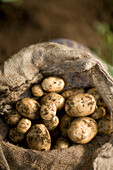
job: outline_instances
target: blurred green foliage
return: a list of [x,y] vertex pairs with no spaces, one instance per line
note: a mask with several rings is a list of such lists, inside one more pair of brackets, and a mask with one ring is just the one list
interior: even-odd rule
[[96,22],[96,24],[95,25],[98,32],[101,36],[101,45],[100,47],[96,47],[94,51],[105,61],[108,63],[111,63],[109,64],[113,65],[113,30],[112,32],[113,28],[113,24],[111,25],[110,25],[106,23]]
[[0,2],[4,3],[8,3],[17,2],[22,1],[20,0],[0,0]]

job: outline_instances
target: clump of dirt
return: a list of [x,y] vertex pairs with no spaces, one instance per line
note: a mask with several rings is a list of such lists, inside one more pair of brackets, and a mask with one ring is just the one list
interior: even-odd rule
[[84,0],[72,0],[68,1],[68,0],[63,1],[57,0],[58,1],[48,0],[49,1],[43,0],[39,1],[35,0],[23,0],[22,3],[9,3],[5,4],[1,3],[0,6],[0,65],[4,60],[20,50],[22,48],[31,44],[46,41],[57,38],[63,38],[72,39],[89,47],[89,48],[93,48],[95,46],[99,46],[99,41],[101,38],[95,29],[94,25],[95,21],[103,21],[111,24],[111,20],[113,13],[112,13],[109,5],[106,5],[106,1],[102,1],[94,0],[96,1]]

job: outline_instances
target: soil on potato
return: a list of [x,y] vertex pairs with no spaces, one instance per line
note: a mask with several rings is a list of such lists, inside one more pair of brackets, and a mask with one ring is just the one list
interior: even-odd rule
[[108,4],[106,0],[101,1],[97,0],[93,1],[89,0],[62,0],[64,1],[58,0],[39,0],[41,1],[33,0],[24,0],[20,3],[0,3],[0,65],[4,60],[20,50],[22,48],[28,46],[28,45],[46,41],[57,38],[63,38],[72,39],[89,47],[92,48],[100,45],[99,42],[101,38],[95,29],[94,25],[96,21],[103,21],[111,24],[112,20],[113,12],[110,5]]

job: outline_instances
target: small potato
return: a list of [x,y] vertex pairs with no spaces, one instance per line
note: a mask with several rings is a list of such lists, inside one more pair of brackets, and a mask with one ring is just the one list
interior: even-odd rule
[[40,117],[41,115],[42,119],[47,120],[51,120],[56,114],[57,108],[55,104],[53,104],[55,103],[49,100],[47,102],[41,105],[40,110]]
[[23,142],[22,141],[25,137],[25,135],[23,134],[21,134],[17,132],[17,128],[11,128],[9,132],[9,138],[12,142],[17,143]]
[[45,126],[46,125],[40,124],[37,124],[33,125],[27,134],[26,139],[27,143],[29,148],[41,151],[49,151],[51,146],[51,138],[49,132]]
[[41,85],[37,84],[33,86],[32,86],[31,90],[33,95],[34,95],[34,96],[39,98],[39,97],[43,96],[44,93],[41,87]]
[[48,130],[50,130],[50,131],[55,129],[58,125],[59,124],[59,120],[57,116],[55,116],[50,120],[44,120],[44,123]]
[[66,90],[60,94],[66,99],[75,94],[80,93],[84,93],[86,91],[82,88],[78,89],[79,88],[76,88],[72,89]]
[[106,115],[106,116],[99,120],[97,126],[98,124],[98,134],[101,135],[107,135],[111,134],[112,130],[112,121],[109,115]]
[[31,121],[29,119],[23,118],[18,122],[17,129],[17,131],[22,134],[24,134],[28,131],[31,126]]
[[5,113],[4,118],[7,123],[11,125],[17,125],[17,124],[19,121],[21,117],[21,115],[15,110],[13,110],[9,113]]
[[61,91],[64,87],[65,83],[64,83],[63,79],[56,77],[49,77],[45,78],[42,82],[41,85],[44,90],[48,92],[57,92]]
[[50,93],[46,94],[43,98],[42,96],[41,102],[42,104],[47,102],[49,100],[53,101],[55,104],[57,108],[57,110],[61,110],[64,106],[65,102],[65,99],[60,95],[56,93]]
[[66,114],[63,114],[60,120],[60,128],[61,134],[63,137],[67,137],[68,135],[67,134],[67,130],[73,119],[74,118]]
[[70,144],[69,143],[69,142],[66,138],[62,137],[61,137],[56,141],[55,145],[55,149],[63,149],[68,148]]
[[38,102],[30,98],[22,98],[24,99],[19,99],[21,100],[17,101],[16,108],[19,113],[23,116],[30,119],[38,119],[39,117],[39,108],[40,106]]
[[107,107],[107,104],[104,102],[102,98],[99,98],[98,102],[97,100],[97,104],[98,106]]
[[100,97],[101,99],[101,97],[96,88],[92,88],[88,90],[87,93],[92,95],[92,97],[93,95],[96,101],[97,102]]
[[68,98],[68,99],[65,104],[65,110],[67,114],[73,117],[81,117],[86,116],[92,114],[95,110],[96,106],[96,102],[94,97],[92,95],[84,93],[79,93],[77,94],[72,96]]
[[69,128],[67,132],[68,136],[70,139],[71,140],[76,143],[83,144],[85,144],[89,142],[96,136],[97,132],[97,124],[95,120],[91,118],[87,117],[82,117],[84,118],[77,118],[72,121]]
[[94,112],[91,114],[91,118],[95,119],[99,119],[105,116],[106,115],[106,111],[104,107],[99,107],[97,108],[96,108]]

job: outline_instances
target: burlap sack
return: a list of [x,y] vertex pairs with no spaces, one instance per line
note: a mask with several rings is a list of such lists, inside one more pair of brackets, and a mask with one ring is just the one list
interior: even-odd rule
[[105,136],[96,136],[90,143],[83,145],[79,145],[73,146],[67,149],[59,150],[52,150],[47,152],[43,151],[39,151],[28,149],[18,146],[11,144],[8,140],[7,136],[9,128],[3,120],[3,114],[10,111],[15,104],[18,99],[25,97],[31,97],[30,86],[34,83],[39,83],[45,76],[52,75],[59,76],[63,78],[66,83],[65,90],[74,87],[96,87],[103,99],[106,103],[111,111],[113,111],[113,80],[106,70],[101,62],[96,58],[92,56],[85,50],[81,50],[75,49],[49,42],[50,43],[45,43],[33,45],[27,48],[22,49],[20,52],[16,54],[6,61],[0,67],[0,128],[0,169],[3,170],[68,170],[92,170],[90,169],[99,170],[112,170],[113,161],[113,150],[112,146],[113,142],[113,134]]

